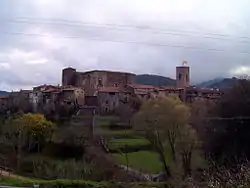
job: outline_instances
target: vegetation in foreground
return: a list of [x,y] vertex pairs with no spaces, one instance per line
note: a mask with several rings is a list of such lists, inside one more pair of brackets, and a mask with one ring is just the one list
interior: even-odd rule
[[[147,173],[161,172],[164,176],[157,180],[168,182],[167,186],[178,187],[250,187],[250,167],[249,163],[250,153],[249,137],[250,95],[250,83],[246,80],[242,80],[225,94],[223,98],[216,103],[205,100],[199,100],[189,105],[183,103],[177,98],[172,96],[143,101],[141,107],[134,110],[122,107],[123,111],[119,111],[118,118],[103,118],[101,125],[103,136],[113,153],[106,153],[98,147],[91,139],[90,133],[83,124],[84,118],[72,118],[63,125],[53,123],[40,114],[25,114],[21,113],[5,114],[1,122],[0,141],[0,152],[3,157],[0,161],[1,165],[6,165],[22,175],[33,176],[37,178],[61,179],[65,180],[40,180],[1,178],[1,183],[11,185],[25,185],[25,183],[39,183],[47,187],[64,187],[76,185],[82,187],[122,186],[126,184],[111,183],[123,181],[138,181],[137,177],[133,179],[126,172],[119,169],[117,165],[122,164]],[[144,186],[163,186],[163,184],[144,184]],[[143,184],[135,183],[128,186],[140,186]]]
[[51,180],[37,180],[25,178],[21,179],[6,177],[0,177],[0,182],[2,186],[30,186],[39,185],[39,187],[44,188],[60,188],[71,188],[75,187],[90,188],[116,188],[121,187],[142,188],[161,188],[165,187],[165,183],[142,182],[133,182],[135,183],[130,182],[124,183],[126,182],[98,182],[82,180],[69,180],[65,179]]

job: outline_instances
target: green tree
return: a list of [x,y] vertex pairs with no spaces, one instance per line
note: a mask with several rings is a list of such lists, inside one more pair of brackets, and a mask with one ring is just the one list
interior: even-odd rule
[[23,149],[27,148],[29,152],[32,148],[33,149],[36,145],[38,149],[38,153],[40,151],[40,147],[46,140],[47,139],[51,138],[53,132],[53,128],[54,124],[51,122],[46,120],[46,119],[43,115],[39,114],[33,114],[27,113],[29,114],[22,114],[18,116],[14,117],[4,125],[3,131],[5,136],[5,138],[8,142],[8,143],[12,145],[14,153],[17,158],[17,162],[18,168],[22,149]]
[[216,114],[216,118],[209,121],[209,127],[207,127],[205,144],[207,145],[206,149],[206,153],[211,156],[215,160],[223,165],[227,164],[230,166],[235,165],[241,161],[248,160],[250,159],[250,136],[249,138],[250,128],[249,124],[250,122],[250,80],[238,80],[236,84],[230,89],[226,91],[222,98],[218,101],[215,110]]
[[194,131],[191,126],[188,125],[188,121],[190,116],[190,109],[177,97],[171,95],[167,97],[161,97],[149,100],[144,102],[140,110],[136,116],[136,126],[135,126],[137,130],[145,131],[146,136],[152,144],[159,155],[164,167],[165,172],[167,176],[171,176],[170,167],[167,161],[167,157],[166,153],[170,150],[172,161],[176,164],[181,162],[185,175],[190,175],[191,164],[191,160],[192,154],[196,144],[197,138]]
[[46,141],[46,139],[51,138],[53,132],[53,128],[54,124],[50,121],[49,121],[41,114],[35,114],[27,113],[29,114],[24,114],[13,120],[13,124],[20,125],[26,133],[27,135],[28,143],[29,147],[28,148],[29,150],[32,149],[32,145],[33,143],[37,143],[38,147],[38,151],[39,151],[40,145]]

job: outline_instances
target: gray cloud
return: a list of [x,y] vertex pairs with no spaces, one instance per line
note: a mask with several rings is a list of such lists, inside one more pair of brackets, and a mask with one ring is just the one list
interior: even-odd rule
[[[1,26],[0,39],[0,89],[16,89],[29,87],[45,83],[59,84],[61,79],[61,68],[71,66],[83,71],[93,69],[107,69],[127,71],[132,72],[158,74],[175,78],[175,66],[180,64],[184,60],[188,60],[191,67],[192,82],[195,83],[216,77],[229,76],[244,73],[250,74],[250,38],[241,38],[248,35],[250,31],[250,13],[248,9],[250,2],[246,0],[213,0],[209,1],[197,0],[189,0],[184,2],[180,0],[173,1],[169,0],[136,0],[132,1],[122,0],[118,1],[112,0],[103,1],[99,0],[75,0],[71,2],[67,0],[23,0],[19,1],[11,0],[0,1],[0,22]],[[122,28],[117,25],[128,25],[133,27]],[[81,23],[93,23],[87,26]],[[209,33],[216,34],[222,35],[208,35]],[[215,51],[211,49],[217,49],[223,51]],[[110,22],[115,25],[109,26]],[[185,47],[194,47],[194,49]]]

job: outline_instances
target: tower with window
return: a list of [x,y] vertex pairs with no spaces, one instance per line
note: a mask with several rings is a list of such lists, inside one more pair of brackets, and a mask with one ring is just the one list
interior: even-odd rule
[[176,87],[179,88],[185,88],[189,86],[190,84],[190,68],[191,67],[187,66],[187,61],[183,61],[183,65],[181,66],[177,66],[176,69]]

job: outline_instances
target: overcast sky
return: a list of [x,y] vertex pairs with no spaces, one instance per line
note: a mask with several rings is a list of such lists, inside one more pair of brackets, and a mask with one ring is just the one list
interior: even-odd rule
[[40,84],[61,84],[61,69],[70,66],[82,71],[94,69],[103,69],[134,72],[139,74],[143,73],[154,74],[175,78],[175,66],[180,65],[183,60],[187,60],[191,69],[191,81],[195,83],[219,77],[229,77],[239,74],[250,74],[250,0],[244,0],[110,0],[0,0],[0,90],[7,90],[27,88]]

